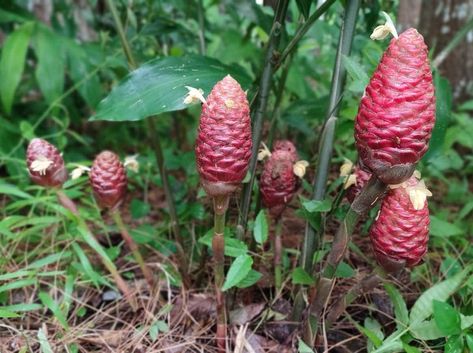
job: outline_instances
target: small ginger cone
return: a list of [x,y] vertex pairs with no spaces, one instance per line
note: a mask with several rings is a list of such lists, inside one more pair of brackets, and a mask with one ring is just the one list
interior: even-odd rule
[[429,237],[429,226],[430,222],[428,205],[426,197],[432,195],[425,186],[424,182],[419,180],[413,175],[409,180],[399,185],[394,186],[384,198],[377,218],[371,227],[369,233],[376,259],[380,265],[389,271],[396,271],[403,267],[404,263],[408,267],[412,267],[420,263],[427,250],[427,245]]
[[270,213],[275,219],[279,218],[286,206],[291,200],[297,190],[299,183],[299,179],[294,173],[294,165],[298,159],[298,155],[294,146],[290,141],[276,141],[271,155],[265,163],[263,171],[260,178],[260,189],[264,206],[268,209]]
[[395,38],[392,39],[368,85],[361,101],[355,123],[355,138],[362,166],[368,169],[386,184],[398,184],[408,179],[412,174],[416,165],[427,150],[435,120],[435,100],[431,69],[428,60],[428,50],[423,38],[415,29],[411,28],[399,35],[394,31]]
[[96,199],[98,203],[102,208],[115,209],[121,204],[125,196],[127,189],[127,180],[126,171],[118,156],[114,153],[109,151],[102,151],[95,159],[89,175],[89,179]]
[[369,180],[372,174],[364,170],[358,165],[356,165],[353,170],[352,176],[353,184],[348,187],[346,193],[346,197],[351,204],[359,194],[364,186]]
[[96,199],[99,205],[103,208],[110,209],[112,216],[120,231],[123,239],[132,253],[140,267],[151,290],[154,284],[154,280],[152,272],[146,264],[141,254],[137,245],[129,233],[122,219],[119,207],[123,201],[127,190],[127,182],[126,169],[116,154],[110,151],[102,151],[95,159],[89,175],[89,179]]
[[35,183],[44,187],[53,187],[57,188],[62,186],[68,177],[67,171],[64,164],[64,161],[59,151],[56,147],[45,140],[40,138],[34,138],[29,144],[26,153],[26,160],[29,173],[31,178]]
[[228,75],[215,85],[202,106],[202,110],[195,149],[198,169],[202,185],[209,196],[216,196],[229,195],[237,188],[244,178],[248,169],[252,146],[251,131],[251,124],[249,112],[249,106],[246,95],[236,80]]

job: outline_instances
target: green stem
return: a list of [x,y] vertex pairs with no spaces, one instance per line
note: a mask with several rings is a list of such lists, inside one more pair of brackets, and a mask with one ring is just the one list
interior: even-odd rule
[[154,150],[159,172],[161,177],[163,188],[168,206],[169,215],[171,220],[171,226],[176,243],[177,255],[180,271],[183,281],[185,287],[189,287],[190,281],[188,274],[188,266],[187,255],[184,250],[184,242],[180,233],[180,230],[177,212],[165,164],[163,152],[154,123],[153,122],[151,117],[147,119],[148,134],[151,145]]
[[199,50],[201,55],[205,55],[206,51],[205,34],[205,21],[203,1],[201,0],[197,0],[198,17],[199,27],[199,41],[200,45]]
[[218,197],[214,197],[214,235],[212,241],[212,247],[214,262],[215,289],[217,312],[217,325],[216,340],[219,353],[226,353],[226,339],[227,333],[225,296],[222,289],[225,280],[224,263],[224,254],[225,242],[224,238],[225,220],[225,214],[228,207],[228,202],[229,196],[222,196]]
[[132,53],[130,46],[126,37],[123,25],[118,13],[117,9],[113,0],[107,0],[107,5],[111,11],[112,15],[118,34],[120,38],[121,44],[129,65],[132,70],[136,69],[137,65]]
[[444,61],[453,50],[460,44],[463,39],[467,34],[467,33],[473,29],[473,18],[472,16],[454,36],[453,38],[435,58],[432,63],[432,67],[438,68]]
[[[319,146],[318,162],[316,168],[316,175],[314,181],[314,187],[312,199],[317,200],[323,200],[325,195],[333,147],[338,110],[338,105],[346,75],[346,72],[342,63],[343,56],[350,55],[355,30],[356,20],[360,3],[360,0],[351,0],[348,3],[340,33],[340,36],[336,58],[334,66],[327,116],[321,135]],[[316,239],[315,231],[307,221],[306,224],[304,243],[301,259],[301,263],[307,272],[312,272],[312,261],[313,255],[321,240]]]
[[382,183],[374,174],[353,202],[344,219],[340,225],[334,239],[325,265],[322,273],[323,273],[317,284],[316,293],[316,297],[310,305],[309,313],[306,319],[303,323],[303,335],[305,343],[311,345],[317,332],[317,328],[321,315],[332,290],[334,283],[336,270],[344,257],[348,246],[351,235],[356,226],[361,215],[369,211],[383,195],[387,186]]
[[[188,266],[186,258],[187,257],[183,249],[183,241],[180,234],[179,225],[175,204],[171,188],[169,182],[168,174],[164,164],[163,150],[154,125],[150,118],[147,119],[148,136],[154,150],[160,175],[162,181],[171,220],[171,225],[175,239],[178,253],[179,269],[185,286],[189,286],[189,279],[187,274]],[[111,12],[121,41],[122,47],[128,61],[130,69],[136,69],[137,65],[124,31],[117,9],[113,0],[107,0],[107,4]]]
[[259,86],[257,101],[257,107],[252,120],[254,121],[253,129],[252,148],[252,155],[249,165],[250,181],[244,185],[239,225],[243,232],[239,232],[240,237],[246,228],[251,201],[251,197],[255,178],[255,172],[257,161],[257,157],[262,135],[263,122],[266,111],[272,80],[274,66],[277,60],[277,56],[275,52],[278,48],[282,33],[289,0],[279,0],[275,14],[266,52],[264,66]]
[[281,267],[282,259],[282,241],[281,237],[282,227],[282,222],[280,217],[275,220],[276,224],[275,236],[274,241],[274,255],[275,277],[275,286],[277,293],[281,289],[282,283],[282,265]]
[[336,0],[327,0],[311,15],[303,25],[299,28],[294,36],[281,55],[276,66],[276,69],[281,65],[290,54],[294,52],[296,48],[298,43],[302,38],[306,34],[310,28],[315,22],[318,19],[331,7]]
[[80,215],[74,202],[66,195],[62,189],[56,189],[55,191],[59,202],[66,208],[70,210],[74,214],[79,230],[83,236],[84,241],[98,254],[102,262],[102,263],[112,276],[116,285],[123,294],[133,310],[137,311],[137,306],[133,295],[127,284],[118,272],[118,271],[114,264],[109,258],[93,235],[85,221]]
[[149,286],[150,290],[152,290],[154,286],[154,278],[152,272],[146,264],[142,256],[136,243],[130,235],[126,226],[124,223],[119,210],[114,210],[111,214],[114,221],[119,229],[123,239],[132,253],[135,259],[139,265],[143,273],[144,277],[147,282]]

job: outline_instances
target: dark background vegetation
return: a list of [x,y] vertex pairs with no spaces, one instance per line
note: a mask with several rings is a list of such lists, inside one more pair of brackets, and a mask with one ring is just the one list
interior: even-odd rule
[[[118,122],[88,119],[105,111],[101,102],[130,72],[108,5],[103,0],[19,0],[0,3],[0,273],[0,352],[161,352],[212,352],[212,288],[207,254],[212,220],[210,204],[199,187],[193,149],[200,110],[197,105],[178,111],[165,111],[150,119],[157,132],[151,137],[146,120]],[[371,294],[356,301],[324,339],[333,352],[470,352],[473,348],[473,279],[468,274],[472,265],[473,167],[473,0],[363,0],[358,15],[351,55],[342,61],[347,74],[338,116],[329,188],[330,198],[337,194],[342,182],[337,172],[344,159],[357,160],[352,127],[362,92],[389,41],[374,42],[368,38],[374,27],[384,21],[379,11],[389,12],[401,31],[413,25],[426,38],[433,64],[437,99],[437,127],[430,149],[418,167],[430,188],[431,230],[430,250],[423,264],[389,280],[398,290],[379,286]],[[53,195],[30,183],[23,159],[28,141],[34,137],[44,137],[60,149],[70,170],[78,163],[88,165],[98,152],[107,148],[123,156],[138,154],[139,172],[129,171],[129,193],[123,209],[134,238],[143,247],[160,281],[163,297],[158,292],[142,294],[147,313],[139,317],[128,311],[125,304],[112,300],[117,293],[106,286],[106,275],[96,258],[79,242],[73,222],[62,217]],[[168,56],[171,61],[192,54],[204,65],[206,55],[242,74],[246,79],[249,98],[257,91],[276,1],[265,1],[265,7],[252,1],[181,0],[165,1],[125,0],[115,2],[137,65]],[[321,129],[325,119],[337,45],[346,1],[336,1],[320,20],[316,21],[278,72],[273,75],[263,134],[265,142],[274,121],[274,137],[294,140],[301,157],[311,163],[300,196],[309,197]],[[295,294],[295,284],[312,280],[293,276],[305,222],[298,197],[287,212],[284,226],[286,287],[283,294],[271,296],[267,290],[271,270],[265,262],[269,249],[253,248],[254,268],[263,275],[255,290],[241,290],[239,304],[244,309],[254,335],[246,336],[256,352],[271,351],[310,352],[295,339],[282,345],[284,333],[272,331],[268,321],[281,319]],[[107,218],[103,221],[84,177],[66,183],[68,194],[81,203],[81,212],[126,278],[134,280],[137,291],[145,291],[131,258],[125,252],[116,231]],[[189,258],[194,285],[187,293],[181,293],[167,206],[150,138],[160,141]],[[341,295],[372,270],[366,224],[356,233],[351,255],[346,258],[335,295]],[[308,14],[315,11],[317,1],[290,1],[280,47],[284,49]],[[423,332],[410,332],[408,310],[420,296],[434,315]],[[116,97],[108,116],[120,113],[119,101],[126,105],[127,91]],[[229,232],[237,221],[236,199],[229,217]],[[169,104],[163,96],[157,95],[147,108]],[[332,222],[336,223],[348,206],[344,204],[334,212]],[[390,335],[401,320],[403,325],[396,341]],[[247,252],[248,246],[235,241],[235,251]],[[421,297],[429,288],[438,285],[434,295]],[[252,234],[256,215],[250,214],[249,229]],[[231,331],[232,340],[238,331],[238,324]],[[151,78],[143,75],[143,86]]]

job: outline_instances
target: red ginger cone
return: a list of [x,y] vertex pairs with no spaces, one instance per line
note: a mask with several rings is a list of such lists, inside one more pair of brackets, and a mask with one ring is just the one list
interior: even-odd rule
[[427,245],[429,237],[429,223],[430,225],[429,212],[426,197],[432,194],[426,189],[423,181],[419,181],[413,176],[406,182],[394,189],[391,189],[383,200],[379,214],[376,220],[370,228],[370,236],[375,256],[379,264],[388,270],[392,270],[394,264],[402,264],[404,261],[407,267],[413,267],[419,263],[427,250]]
[[299,179],[294,173],[293,167],[298,158],[296,150],[293,144],[288,141],[279,141],[274,144],[274,151],[265,163],[263,171],[260,178],[260,189],[264,206],[268,208],[271,215],[275,218],[279,217],[296,192],[299,184]]
[[127,180],[126,171],[118,156],[114,153],[109,151],[103,151],[95,158],[89,175],[89,179],[96,199],[99,205],[104,208],[114,209],[120,205],[124,198],[127,188]]
[[202,106],[202,110],[195,149],[198,169],[203,187],[210,196],[223,196],[232,193],[243,180],[248,169],[252,145],[249,106],[246,95],[237,81],[228,75],[215,85],[207,98],[206,102]]
[[27,166],[31,178],[35,183],[45,187],[61,187],[68,177],[66,167],[65,169],[64,161],[58,149],[53,145],[43,139],[35,138],[29,144],[26,152]]
[[435,97],[431,71],[427,56],[428,51],[422,36],[414,29],[410,28],[397,37],[392,39],[369,83],[362,98],[355,124],[355,135],[356,143],[362,163],[383,182],[387,184],[398,184],[408,179],[413,173],[415,166],[428,149],[428,144],[435,121]]

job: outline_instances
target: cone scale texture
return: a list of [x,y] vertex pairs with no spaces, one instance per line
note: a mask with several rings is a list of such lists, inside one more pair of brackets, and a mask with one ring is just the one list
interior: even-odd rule
[[[390,190],[383,200],[378,218],[376,220],[370,228],[370,236],[375,256],[379,264],[384,267],[390,262],[400,262],[405,261],[407,267],[411,267],[417,265],[421,260],[427,250],[427,245],[429,237],[429,225],[430,223],[428,205],[426,200],[422,209],[416,210],[414,207],[407,191],[403,186],[395,189]],[[413,177],[406,182],[411,186],[415,186],[418,180]]]
[[428,60],[428,51],[422,36],[414,29],[410,28],[397,37],[392,39],[369,83],[362,98],[355,123],[355,139],[362,164],[386,184],[397,184],[406,180],[412,175],[416,164],[428,149],[428,144],[435,121],[435,98],[431,70]]
[[127,189],[127,180],[126,171],[118,156],[114,153],[109,151],[102,151],[95,159],[89,175],[89,179],[96,199],[99,205],[103,208],[113,209],[119,206],[124,199]]
[[274,149],[271,155],[266,162],[260,178],[260,189],[264,206],[269,209],[271,215],[276,218],[280,216],[286,206],[291,200],[298,188],[299,180],[293,171],[293,167],[298,158],[296,150],[293,144],[288,141],[277,141],[274,145]]
[[251,155],[252,142],[249,106],[246,95],[236,80],[229,75],[216,84],[203,104],[195,150],[198,169],[203,187],[210,196],[221,196],[228,195],[234,191],[243,180],[247,172]]
[[66,167],[65,169],[64,161],[58,149],[44,139],[36,138],[29,143],[26,153],[27,167],[31,178],[35,183],[45,187],[61,187],[68,177]]

